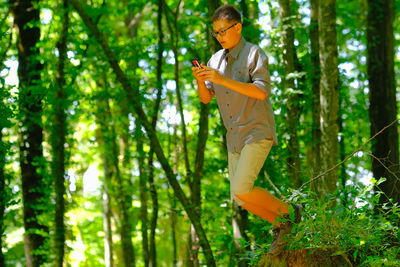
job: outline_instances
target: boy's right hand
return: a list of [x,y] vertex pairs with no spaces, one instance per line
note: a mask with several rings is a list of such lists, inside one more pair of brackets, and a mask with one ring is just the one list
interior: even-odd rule
[[196,67],[192,67],[193,74],[199,83],[200,82],[205,82],[205,80],[202,76],[198,75],[204,72],[208,72],[207,71],[204,67],[205,66],[202,62],[201,65],[204,68]]

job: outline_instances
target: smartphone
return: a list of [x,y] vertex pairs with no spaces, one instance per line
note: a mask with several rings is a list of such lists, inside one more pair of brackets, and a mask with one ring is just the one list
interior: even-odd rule
[[191,61],[193,66],[196,67],[202,68],[201,64],[200,66],[200,61],[197,59],[192,59]]

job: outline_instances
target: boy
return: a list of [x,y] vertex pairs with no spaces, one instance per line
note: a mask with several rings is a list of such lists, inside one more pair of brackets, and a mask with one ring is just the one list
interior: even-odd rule
[[[206,66],[202,62],[201,67],[192,67],[193,73],[197,80],[199,98],[205,104],[209,103],[215,95],[227,133],[228,160],[231,194],[233,199],[242,207],[252,213],[274,224],[276,219],[281,216],[288,217],[289,205],[292,205],[295,211],[295,222],[300,220],[300,206],[284,202],[276,198],[267,191],[253,185],[263,165],[272,146],[277,144],[277,140],[272,108],[269,98],[271,91],[267,57],[261,48],[246,41],[241,34],[242,26],[240,13],[236,8],[230,5],[223,5],[216,10],[213,19],[213,34],[223,48],[213,55]],[[282,236],[291,232],[292,223],[287,221],[279,224],[274,229],[274,240],[271,245],[270,254],[276,255],[282,251],[286,244]]]

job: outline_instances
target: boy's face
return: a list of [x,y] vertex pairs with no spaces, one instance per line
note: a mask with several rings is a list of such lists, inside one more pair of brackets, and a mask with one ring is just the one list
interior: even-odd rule
[[228,49],[230,51],[238,44],[241,38],[241,33],[242,27],[241,23],[231,22],[230,23],[227,19],[223,19],[221,20],[217,20],[213,22],[213,30],[215,35],[216,33],[216,38],[221,45],[224,49]]

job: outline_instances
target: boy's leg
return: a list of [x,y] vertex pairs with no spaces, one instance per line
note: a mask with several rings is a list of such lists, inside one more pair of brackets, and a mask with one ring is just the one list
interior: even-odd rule
[[284,202],[276,198],[264,189],[258,187],[254,187],[254,181],[256,180],[259,173],[272,146],[272,140],[265,139],[259,142],[245,145],[241,153],[230,153],[229,162],[230,166],[231,190],[233,197],[238,204],[249,211],[273,223],[279,215],[288,213],[288,205]]

